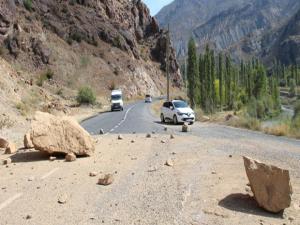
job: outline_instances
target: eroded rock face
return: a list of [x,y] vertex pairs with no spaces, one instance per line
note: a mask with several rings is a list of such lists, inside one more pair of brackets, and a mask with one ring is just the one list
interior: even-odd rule
[[265,164],[255,160],[247,157],[243,157],[246,171],[250,184],[252,191],[257,202],[261,207],[270,212],[277,213],[289,207],[291,203],[292,188],[290,182],[289,171],[270,165]]
[[60,117],[56,117],[47,113],[37,112],[31,126],[31,130],[30,134],[33,145],[35,149],[40,151],[47,152],[50,154],[55,153],[73,153],[78,156],[89,156],[93,154],[95,149],[94,142],[89,134],[75,121],[67,117],[62,118]]

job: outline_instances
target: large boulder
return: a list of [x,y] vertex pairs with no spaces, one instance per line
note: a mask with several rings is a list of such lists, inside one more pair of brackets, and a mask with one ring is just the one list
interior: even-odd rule
[[75,121],[68,117],[57,117],[50,114],[41,112],[37,112],[31,125],[31,130],[30,135],[32,143],[35,149],[40,151],[47,152],[50,154],[55,153],[66,153],[64,154],[73,153],[79,156],[89,156],[94,153],[95,147],[94,142],[90,135]]
[[250,184],[252,191],[257,202],[259,206],[270,212],[277,213],[289,207],[291,203],[292,188],[290,182],[289,171],[279,168],[275,166],[265,164],[250,158],[244,156],[244,163],[246,171]]

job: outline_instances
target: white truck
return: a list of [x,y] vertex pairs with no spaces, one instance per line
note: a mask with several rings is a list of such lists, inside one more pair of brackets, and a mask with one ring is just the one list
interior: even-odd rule
[[123,100],[122,91],[120,90],[113,90],[111,93],[111,111],[118,110],[123,111]]

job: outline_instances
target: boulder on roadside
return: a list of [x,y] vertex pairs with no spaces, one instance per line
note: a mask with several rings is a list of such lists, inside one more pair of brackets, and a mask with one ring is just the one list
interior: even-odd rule
[[6,139],[2,138],[0,138],[0,148],[2,148],[6,149],[9,144],[9,143]]
[[24,141],[23,139],[24,145],[24,146],[27,150],[28,149],[34,148],[34,146],[32,142],[30,137],[30,133],[28,133],[24,135]]
[[56,153],[73,153],[80,156],[89,156],[93,154],[95,149],[95,145],[93,140],[91,136],[75,121],[68,117],[57,117],[50,114],[41,112],[37,112],[31,125],[31,130],[30,134],[31,140],[35,149],[44,152],[51,154]]
[[246,171],[250,184],[250,186],[256,200],[260,207],[264,208],[266,210],[274,213],[278,213],[290,206],[291,202],[292,189],[290,181],[289,171],[277,167],[272,165],[268,165],[247,157],[243,157]]
[[73,153],[69,153],[65,156],[65,160],[68,162],[72,162],[76,160],[76,155]]
[[210,121],[210,117],[206,116],[202,116],[201,121],[202,122],[206,122]]
[[113,183],[114,179],[113,175],[111,174],[105,174],[107,175],[103,175],[99,178],[98,183],[98,185],[102,185],[107,186]]
[[189,132],[190,131],[189,127],[185,122],[182,126],[182,132]]
[[14,143],[10,142],[9,143],[5,150],[5,154],[13,154],[17,152],[17,149]]

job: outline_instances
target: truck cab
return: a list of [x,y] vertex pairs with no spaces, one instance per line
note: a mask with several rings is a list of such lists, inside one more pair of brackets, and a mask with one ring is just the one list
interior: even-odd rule
[[113,111],[118,110],[123,111],[123,100],[122,91],[120,90],[113,90],[111,93],[111,111]]

